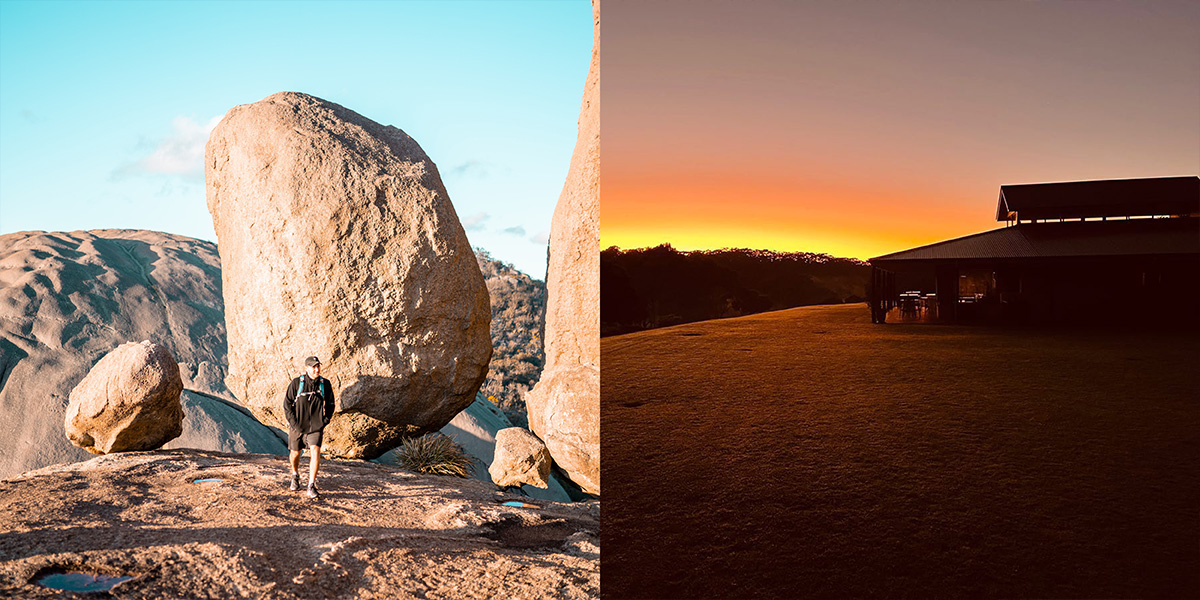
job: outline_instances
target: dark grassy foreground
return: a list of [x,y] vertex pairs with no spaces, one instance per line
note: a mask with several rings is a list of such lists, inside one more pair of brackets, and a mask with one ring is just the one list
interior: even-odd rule
[[607,540],[602,564],[604,597],[1200,598],[1200,337],[1193,332],[1044,331],[927,325],[871,325],[865,306],[805,307],[729,320],[711,321],[602,339],[602,416]]

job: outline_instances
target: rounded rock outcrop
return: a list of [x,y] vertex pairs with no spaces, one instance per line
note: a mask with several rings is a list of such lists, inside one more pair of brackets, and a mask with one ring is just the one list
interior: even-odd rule
[[284,92],[230,110],[209,136],[205,158],[207,203],[214,222],[222,268],[229,364],[227,386],[265,424],[283,427],[282,397],[289,380],[301,372],[303,358],[316,354],[323,362],[323,375],[333,383],[337,408],[326,431],[324,449],[338,457],[373,458],[399,443],[403,436],[438,430],[471,403],[485,376],[492,349],[488,293],[473,252],[433,162],[413,139],[398,128],[381,125],[341,106],[302,93]]
[[512,427],[499,430],[496,434],[494,456],[488,471],[492,480],[496,485],[504,487],[528,484],[545,490],[549,484],[551,465],[551,458],[542,440],[524,428]]
[[600,300],[599,244],[600,150],[600,2],[593,2],[594,40],[592,59],[580,112],[578,138],[565,184],[553,216],[549,249],[545,335],[546,362],[540,381],[526,396],[530,427],[546,444],[554,460],[585,492],[600,495],[600,439],[599,435],[600,369],[599,318]]
[[71,393],[64,424],[67,436],[72,443],[95,454],[156,449],[182,434],[183,411],[180,400],[183,387],[178,364],[165,346],[149,341],[125,343],[101,358]]

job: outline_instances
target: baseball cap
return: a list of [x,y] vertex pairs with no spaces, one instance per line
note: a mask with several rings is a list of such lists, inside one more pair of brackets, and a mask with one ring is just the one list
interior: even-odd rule
[[309,356],[305,361],[305,366],[308,367],[314,366],[320,364],[320,360],[315,356]]

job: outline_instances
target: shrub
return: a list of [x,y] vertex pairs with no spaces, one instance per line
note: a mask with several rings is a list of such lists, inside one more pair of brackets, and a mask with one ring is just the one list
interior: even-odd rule
[[398,462],[401,467],[421,473],[437,475],[444,475],[469,478],[474,468],[473,460],[451,438],[439,433],[431,433],[418,437],[405,439],[397,451]]

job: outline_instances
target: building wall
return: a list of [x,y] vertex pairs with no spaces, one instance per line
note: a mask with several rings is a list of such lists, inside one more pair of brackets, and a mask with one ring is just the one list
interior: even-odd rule
[[[897,292],[917,290],[938,295],[938,320],[944,322],[1019,324],[1131,324],[1200,325],[1200,255],[1179,256],[1115,257],[1010,261],[924,261],[918,264],[890,265],[896,271]],[[977,302],[965,303],[958,300],[964,294],[982,293]]]

